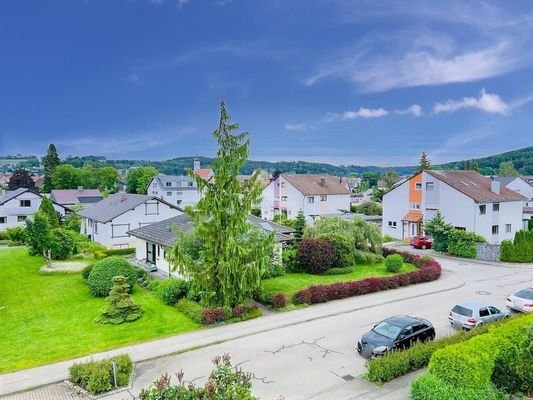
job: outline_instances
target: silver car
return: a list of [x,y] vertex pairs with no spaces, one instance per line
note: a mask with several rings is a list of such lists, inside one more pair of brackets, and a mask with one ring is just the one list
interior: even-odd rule
[[506,305],[509,310],[520,312],[533,312],[533,288],[527,288],[519,291],[510,296],[506,300]]
[[470,301],[455,305],[449,313],[448,319],[452,326],[469,330],[482,324],[507,318],[511,313],[507,310],[501,310],[494,306],[482,302],[474,301]]

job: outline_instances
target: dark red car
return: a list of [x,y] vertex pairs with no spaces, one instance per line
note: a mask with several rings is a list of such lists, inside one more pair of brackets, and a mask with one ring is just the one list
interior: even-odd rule
[[426,236],[416,236],[411,239],[410,244],[412,246],[415,248],[422,249],[431,249],[432,245],[432,240],[430,237]]

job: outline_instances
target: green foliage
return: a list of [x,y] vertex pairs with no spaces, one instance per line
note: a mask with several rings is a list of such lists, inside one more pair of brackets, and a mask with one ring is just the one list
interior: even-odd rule
[[126,386],[129,382],[129,378],[133,369],[133,364],[131,358],[126,354],[116,356],[111,359],[107,359],[99,361],[91,361],[83,363],[74,363],[69,369],[69,379],[72,383],[81,387],[87,390],[94,395],[108,391],[112,389],[114,384],[113,367],[111,362],[115,361],[117,376],[117,387]]
[[113,193],[118,191],[119,173],[116,168],[109,166],[104,167],[95,169],[94,174],[95,183],[97,188],[102,191],[109,193]]
[[384,174],[382,175],[382,179],[385,185],[386,190],[390,190],[399,179],[399,177],[398,173],[393,170],[389,170]]
[[82,277],[86,280],[88,279],[91,272],[93,268],[93,264],[91,264],[87,266],[82,270]]
[[204,244],[199,262],[183,251],[179,240],[172,252],[171,259],[173,264],[182,274],[191,278],[195,291],[199,293],[203,304],[218,306],[234,306],[251,297],[261,284],[261,275],[266,267],[274,245],[274,236],[263,234],[249,224],[248,219],[251,210],[261,197],[262,188],[258,181],[259,173],[254,173],[249,180],[241,182],[237,177],[249,154],[249,139],[247,133],[233,134],[239,125],[231,123],[223,101],[221,102],[219,127],[212,133],[218,143],[217,158],[213,163],[214,179],[206,181],[189,169],[189,175],[196,181],[198,188],[204,195],[195,207],[184,210],[194,224],[198,236]]
[[170,376],[167,374],[162,376],[147,389],[143,389],[138,397],[142,400],[169,400],[173,399],[188,400],[258,400],[252,395],[251,374],[243,372],[240,368],[235,368],[231,365],[230,358],[227,354],[222,357],[216,357],[213,361],[215,368],[211,373],[207,383],[203,386],[198,387],[191,383],[186,383],[183,379],[184,375],[182,371],[177,374],[178,380],[178,385],[174,386],[170,386]]
[[331,268],[323,273],[321,274],[327,276],[337,275],[341,275],[353,273],[355,271],[355,267],[353,266],[346,266],[348,267],[343,267],[339,268],[337,267]]
[[52,190],[53,186],[52,181],[52,175],[56,167],[60,164],[60,160],[58,155],[57,150],[54,144],[50,144],[47,150],[47,155],[43,158],[42,162],[44,167],[44,171],[45,173],[43,187],[43,192],[48,193]]
[[502,162],[499,166],[498,176],[509,177],[516,177],[520,176],[520,174],[516,169],[513,162],[512,161],[508,161],[506,162]]
[[250,214],[257,217],[261,217],[261,209],[259,208],[252,208],[250,213],[252,213]]
[[137,279],[135,270],[129,262],[123,258],[116,256],[105,258],[95,263],[87,282],[92,295],[98,297],[107,297],[113,286],[112,278],[119,275],[126,277],[129,289],[131,291]]
[[422,152],[421,156],[420,156],[418,172],[420,172],[431,169],[431,163],[429,158],[426,152]]
[[188,317],[195,322],[202,323],[202,315],[203,307],[199,304],[193,301],[185,299],[180,299],[176,305],[177,309]]
[[506,240],[501,243],[500,254],[500,260],[510,262],[533,262],[533,230],[522,230],[515,233],[514,239],[512,242]]
[[394,273],[399,271],[403,265],[403,260],[400,254],[392,254],[388,255],[385,259],[385,265],[388,272]]
[[126,322],[131,322],[136,320],[141,317],[142,313],[141,307],[134,303],[129,293],[130,287],[128,284],[127,278],[121,275],[112,277],[113,286],[106,300],[106,304],[102,309],[99,316],[95,320],[96,323],[103,324],[110,324],[117,325]]
[[473,388],[467,388],[459,387],[445,383],[445,382],[432,374],[425,374],[415,379],[411,384],[411,392],[410,399],[413,400],[497,400],[503,400],[506,398],[504,394],[500,392],[491,384],[486,384]]
[[377,264],[383,262],[383,257],[382,255],[360,250],[355,250],[354,253],[354,257],[356,265],[365,264]]
[[301,239],[304,233],[306,225],[306,220],[302,210],[300,210],[297,215],[293,228],[295,231],[293,235],[294,235],[295,240],[297,240],[297,241]]
[[470,258],[475,258],[477,254],[476,243],[486,243],[486,241],[483,237],[479,235],[474,232],[469,232],[455,229],[449,234],[448,251],[449,254],[461,257]]
[[120,249],[105,249],[101,251],[107,256],[131,255],[135,254],[135,248],[124,248]]
[[77,253],[76,240],[76,233],[63,228],[59,228],[52,229],[50,233],[51,239],[50,245],[51,253],[51,258],[58,260],[64,260],[68,258],[72,255]]
[[317,238],[322,239],[329,241],[335,249],[335,257],[333,262],[333,266],[339,268],[349,267],[354,265],[354,250],[353,244],[349,235],[341,233],[333,233],[329,234],[322,234]]
[[50,227],[47,216],[38,211],[32,219],[26,219],[26,226],[27,242],[30,249],[30,254],[35,255],[40,254],[48,258],[48,253],[52,239]]
[[8,190],[15,190],[20,188],[24,188],[28,189],[35,190],[35,183],[31,177],[30,173],[25,169],[17,169],[10,178],[8,185]]
[[262,279],[266,279],[275,277],[280,276],[286,273],[285,267],[283,263],[283,258],[281,245],[275,245],[273,249],[272,255],[270,257],[269,261],[265,267],[265,269],[262,274]]
[[6,229],[6,237],[12,244],[17,245],[22,245],[26,243],[27,243],[28,238],[27,234],[27,230],[24,227],[18,226],[14,227],[11,227]]
[[448,252],[449,239],[451,234],[454,229],[453,225],[445,222],[444,218],[440,212],[440,210],[437,210],[433,218],[424,225],[424,229],[426,233],[432,235],[433,239],[433,244],[432,248],[436,251],[441,252]]
[[130,168],[127,173],[126,178],[126,182],[128,194],[129,193],[146,194],[148,186],[150,182],[153,178],[160,173],[154,167],[140,166],[138,167]]
[[377,201],[366,201],[364,202],[358,206],[354,206],[353,212],[366,215],[373,216],[378,215],[382,215],[383,208],[381,204],[376,202]]
[[39,208],[39,212],[46,216],[48,220],[50,228],[52,229],[60,227],[60,222],[58,213],[54,209],[53,203],[48,197],[44,196],[41,199],[41,203]]
[[70,165],[57,165],[52,174],[52,187],[55,189],[72,189],[82,185],[82,181],[81,170]]
[[396,241],[397,240],[393,237],[387,234],[383,236],[383,241],[384,243]]
[[164,303],[168,305],[172,305],[176,304],[179,300],[187,296],[189,286],[188,282],[180,279],[175,279],[172,278],[161,281],[152,281],[157,283],[156,287],[150,285],[150,290],[153,290],[156,294]]
[[282,260],[284,268],[288,272],[301,272],[302,270],[300,265],[296,248],[288,248],[283,250],[282,255]]
[[80,233],[81,225],[81,216],[75,213],[71,213],[66,216],[64,223],[64,228],[77,233]]

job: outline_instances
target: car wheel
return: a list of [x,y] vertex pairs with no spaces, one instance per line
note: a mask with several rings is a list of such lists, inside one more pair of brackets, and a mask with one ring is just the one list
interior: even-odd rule
[[421,249],[425,250],[426,249],[426,245],[422,245],[421,248]]

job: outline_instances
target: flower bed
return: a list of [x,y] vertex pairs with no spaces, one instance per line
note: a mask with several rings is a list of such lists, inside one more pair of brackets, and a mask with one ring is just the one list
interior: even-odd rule
[[438,279],[441,274],[441,267],[439,263],[433,259],[428,257],[423,257],[405,252],[385,248],[383,251],[384,257],[393,254],[399,254],[406,263],[410,263],[416,266],[416,271],[410,272],[388,277],[374,278],[369,278],[357,281],[340,282],[327,285],[314,285],[296,292],[293,298],[294,304],[312,304],[324,302],[376,292],[419,283],[429,282]]

